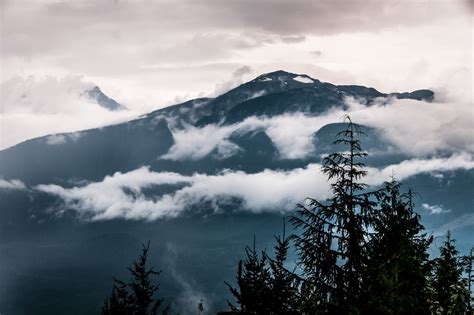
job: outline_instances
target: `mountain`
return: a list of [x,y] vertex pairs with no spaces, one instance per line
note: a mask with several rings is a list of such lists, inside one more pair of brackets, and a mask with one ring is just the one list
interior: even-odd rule
[[[279,196],[287,190],[311,192],[318,189],[297,180],[335,148],[332,142],[345,125],[340,119],[351,98],[367,108],[381,105],[390,106],[395,99],[411,99],[416,101],[412,106],[433,102],[435,94],[428,90],[399,93],[382,93],[373,88],[354,85],[336,85],[320,81],[303,74],[278,71],[261,75],[215,98],[199,98],[155,111],[128,122],[105,127],[32,139],[0,152],[0,303],[0,313],[10,314],[97,314],[105,296],[110,293],[113,276],[123,278],[127,272],[125,268],[139,252],[141,243],[151,240],[151,259],[162,272],[160,292],[171,302],[205,299],[205,308],[212,311],[226,308],[227,288],[223,281],[233,281],[236,264],[255,234],[260,249],[273,247],[273,235],[281,230],[281,220],[305,195],[289,201]],[[462,223],[472,220],[473,195],[469,191],[474,178],[472,169],[459,169],[434,173],[420,173],[403,179],[404,186],[413,188],[423,196],[417,207],[429,231],[450,226],[462,250],[472,244],[471,225]],[[366,135],[361,141],[370,154],[366,162],[373,169],[413,160],[409,153],[396,150],[381,130],[373,126],[361,126]],[[119,104],[105,96],[97,86],[89,96],[110,109],[119,109]],[[182,313],[195,312],[196,305],[181,304],[177,309]],[[447,213],[431,216],[428,209],[435,206]],[[270,203],[269,210],[260,198],[261,194]],[[161,217],[152,217],[155,212],[166,213]],[[65,141],[48,141],[59,136]]]
[[91,89],[85,92],[85,94],[89,99],[93,100],[99,104],[100,106],[105,108],[111,111],[125,110],[127,108],[126,107],[120,104],[103,93],[101,89],[97,86],[96,86]]
[[[370,105],[375,99],[389,96],[431,101],[434,95],[433,91],[421,90],[409,93],[381,93],[374,89],[360,86],[338,86],[322,82],[304,75],[298,75],[282,71],[278,71],[262,75],[216,98],[204,98],[196,99],[155,111],[129,122],[101,128],[72,133],[60,134],[66,141],[58,145],[50,144],[49,139],[58,135],[46,136],[26,141],[0,153],[0,173],[3,177],[19,179],[31,185],[75,178],[90,180],[98,180],[117,171],[124,172],[132,170],[144,165],[151,165],[160,170],[178,170],[182,172],[211,172],[228,167],[236,163],[217,159],[211,155],[193,163],[192,169],[178,161],[161,160],[157,159],[168,151],[174,143],[171,127],[178,130],[184,126],[204,127],[215,124],[226,125],[238,123],[250,117],[272,117],[284,114],[302,113],[314,116],[334,107],[344,108],[346,96],[355,97]],[[230,138],[236,141],[245,140],[241,157],[245,166],[255,160],[251,149],[256,142],[266,141],[265,145],[273,149],[264,151],[268,153],[275,149],[274,144],[267,136],[265,140],[236,131]],[[297,161],[276,161],[266,158],[260,167],[276,169],[287,163],[303,165]],[[94,90],[102,95],[97,86]],[[244,171],[250,170],[243,166]]]

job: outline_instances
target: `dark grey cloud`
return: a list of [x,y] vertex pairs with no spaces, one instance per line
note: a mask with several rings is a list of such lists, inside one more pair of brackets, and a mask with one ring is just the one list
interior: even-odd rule
[[[100,1],[9,1],[3,3],[3,28],[2,35],[4,42],[3,53],[28,57],[40,53],[59,53],[62,47],[71,48],[78,46],[98,54],[119,52],[125,58],[133,56],[136,49],[148,49],[158,57],[168,59],[189,58],[191,53],[197,58],[204,54],[211,58],[233,48],[249,48],[272,41],[294,42],[303,41],[306,34],[333,34],[368,30],[372,31],[396,26],[421,24],[448,17],[457,10],[455,2],[439,1],[366,1],[356,0],[314,1],[310,0],[300,1],[267,0],[257,1],[244,0],[240,1],[189,0],[163,1]],[[183,34],[195,34],[192,38],[182,38]],[[169,54],[170,48],[175,53]],[[127,48],[122,47],[125,41]]]
[[474,0],[464,0],[464,3],[467,9],[472,14],[474,14]]
[[234,77],[240,77],[246,74],[252,73],[252,71],[251,67],[247,66],[242,66],[234,71],[233,76]]

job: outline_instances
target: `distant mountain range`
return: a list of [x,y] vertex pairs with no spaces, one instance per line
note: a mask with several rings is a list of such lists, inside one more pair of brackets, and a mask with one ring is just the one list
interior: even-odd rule
[[[292,178],[318,164],[324,155],[337,149],[332,143],[337,133],[345,126],[339,117],[327,122],[328,113],[341,112],[348,108],[348,98],[368,107],[383,104],[389,106],[392,99],[410,99],[422,102],[432,102],[436,96],[430,90],[396,93],[382,93],[373,88],[354,85],[334,85],[300,74],[278,71],[261,75],[215,98],[199,98],[155,111],[128,122],[96,129],[46,136],[26,141],[0,152],[0,214],[0,314],[97,314],[104,297],[110,292],[111,277],[126,274],[125,267],[140,250],[140,243],[151,239],[153,258],[163,273],[161,290],[165,296],[186,299],[203,298],[211,310],[224,309],[227,289],[223,281],[233,281],[236,263],[255,233],[260,248],[272,247],[272,235],[280,232],[281,216],[290,211],[294,200],[274,204],[277,209],[270,211],[255,201],[260,193],[232,191],[243,177],[251,183],[268,175],[287,180],[289,189],[295,189]],[[418,191],[424,198],[418,202],[418,209],[429,231],[440,231],[445,227],[452,229],[462,250],[473,243],[472,231],[474,198],[470,186],[474,179],[474,171],[460,168],[436,173],[422,172],[404,178],[403,184]],[[413,159],[408,153],[396,150],[379,129],[372,126],[361,126],[367,135],[363,140],[363,147],[371,153],[366,162],[372,168],[381,168]],[[108,110],[121,110],[125,107],[103,94],[98,86],[86,93]],[[262,181],[265,185],[257,188],[263,192],[275,190],[275,199],[279,193],[272,180]],[[441,206],[444,215],[430,215],[430,207]],[[196,306],[180,306],[181,313],[193,312]],[[153,211],[166,213],[154,221]],[[299,129],[309,135],[307,142]],[[226,196],[221,199],[210,196]]]

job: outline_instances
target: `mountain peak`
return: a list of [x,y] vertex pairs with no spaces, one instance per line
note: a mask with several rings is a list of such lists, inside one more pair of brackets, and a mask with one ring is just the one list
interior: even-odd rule
[[278,80],[287,79],[291,79],[294,77],[299,76],[296,74],[281,70],[277,70],[272,72],[262,74],[258,76],[255,80],[263,81],[261,80],[264,79],[274,79]]
[[298,75],[296,74],[282,70],[277,70],[275,71],[274,71],[260,75],[261,78],[261,76],[274,77],[293,77]]
[[295,81],[306,84],[311,84],[319,81],[305,74],[297,74],[289,72],[282,70],[277,70],[275,71],[263,74],[257,77],[254,81],[261,82],[271,81],[273,80],[282,82]]
[[126,109],[126,107],[120,104],[103,93],[99,86],[94,86],[93,88],[87,91],[86,92],[87,97],[92,100],[96,101],[100,106],[112,111],[122,110]]

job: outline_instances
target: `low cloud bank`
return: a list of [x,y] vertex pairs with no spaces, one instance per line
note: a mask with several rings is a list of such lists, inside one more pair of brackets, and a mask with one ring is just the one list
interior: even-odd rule
[[[88,184],[80,187],[66,188],[56,185],[36,185],[37,190],[61,197],[64,201],[64,208],[75,210],[82,218],[90,220],[103,220],[119,218],[138,220],[153,220],[177,217],[183,214],[192,206],[207,202],[212,211],[219,211],[219,203],[234,198],[241,200],[241,210],[256,212],[284,212],[293,210],[296,203],[301,202],[309,196],[324,200],[330,195],[329,184],[319,164],[310,164],[305,167],[286,171],[265,170],[259,173],[249,174],[239,171],[226,171],[216,175],[195,174],[190,176],[169,172],[154,172],[145,167],[126,173],[118,173],[105,177],[103,181]],[[370,185],[375,186],[387,181],[394,172],[398,180],[403,180],[411,176],[422,173],[441,172],[462,169],[470,170],[474,168],[474,161],[470,155],[458,154],[448,158],[414,159],[382,168],[368,168],[368,175],[364,181]],[[159,196],[146,196],[144,189],[164,184],[180,185],[176,191]]]
[[170,149],[168,153],[162,156],[163,159],[180,160],[184,160],[188,159],[195,160],[200,159],[210,154],[214,150],[227,147],[233,144],[229,141],[229,137],[234,134],[242,134],[253,131],[260,130],[264,130],[275,145],[282,158],[293,159],[303,158],[312,152],[312,134],[323,126],[341,119],[344,112],[334,109],[321,116],[307,116],[301,113],[287,115],[283,115],[270,118],[260,117],[250,117],[241,122],[230,125],[221,125],[212,124],[199,128],[192,126],[187,126],[183,129],[174,129],[173,132],[175,143]]
[[231,146],[229,139],[233,134],[244,133],[263,129],[278,149],[281,158],[290,159],[298,159],[305,158],[313,152],[312,135],[325,125],[336,122],[340,122],[342,117],[348,113],[355,123],[377,128],[387,143],[397,151],[416,157],[425,157],[443,153],[452,154],[462,152],[474,153],[474,117],[470,103],[461,101],[427,103],[420,101],[389,98],[381,98],[374,104],[370,106],[365,105],[353,98],[346,98],[347,111],[340,107],[334,107],[317,116],[311,116],[300,113],[282,115],[269,118],[265,117],[250,117],[241,122],[230,125],[222,125],[212,124],[199,128],[192,126],[186,126],[182,129],[173,129],[175,143],[168,153],[160,158],[175,160],[199,160],[217,149]]
[[22,190],[27,189],[26,185],[21,181],[16,179],[11,180],[7,180],[3,179],[0,178],[0,190]]

